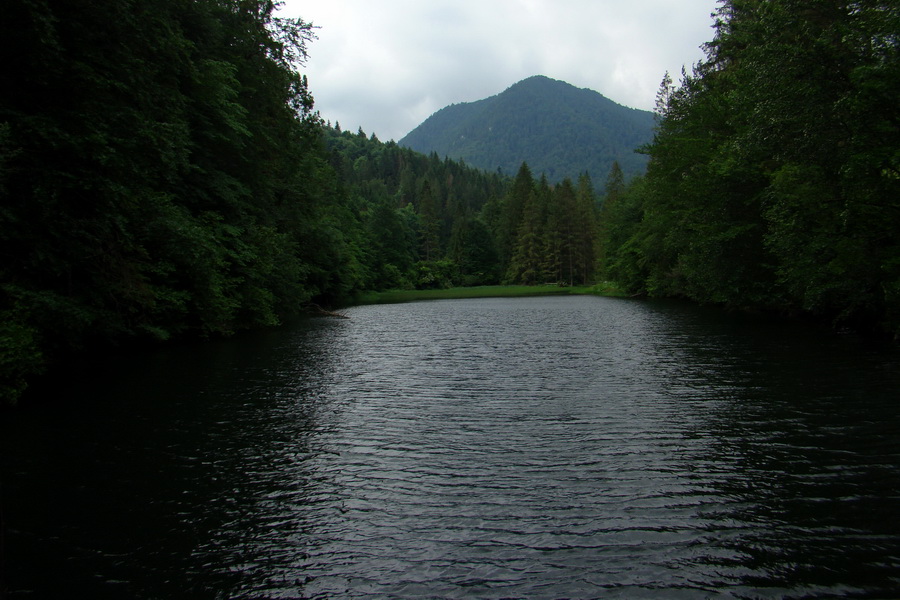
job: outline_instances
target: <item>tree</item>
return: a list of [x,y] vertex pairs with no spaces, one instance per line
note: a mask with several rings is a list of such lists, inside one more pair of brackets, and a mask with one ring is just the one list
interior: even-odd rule
[[315,293],[324,291],[306,278],[324,265],[306,262],[314,253],[304,246],[330,179],[318,149],[319,122],[303,77],[295,69],[313,32],[308,23],[273,18],[273,3],[165,0],[142,3],[102,1],[90,3],[13,2],[0,25],[0,41],[7,56],[19,56],[0,75],[0,194],[0,312],[15,320],[4,339],[16,341],[15,355],[33,371],[41,360],[54,360],[65,353],[140,337],[159,339],[186,334],[213,335],[273,323]]
[[461,284],[466,286],[490,284],[497,281],[497,255],[494,245],[493,237],[487,225],[479,218],[467,214],[454,220],[449,245],[448,256],[458,267],[461,279]]
[[576,230],[577,213],[576,192],[570,179],[566,178],[553,189],[552,197],[548,207],[545,234],[547,241],[548,254],[553,259],[547,266],[546,270],[552,281],[573,285],[578,267],[578,252]]
[[622,289],[631,294],[642,294],[647,292],[646,286],[649,273],[649,262],[646,255],[653,249],[647,241],[643,220],[645,199],[650,194],[645,178],[634,178],[626,187],[614,202],[605,202],[601,218],[600,244],[603,249],[599,263],[600,273],[605,279],[617,282]]
[[[656,137],[647,150],[651,157],[646,178],[628,211],[604,206],[604,269],[626,279],[628,288],[653,294],[686,296],[700,301],[792,311],[802,310],[839,321],[899,331],[900,245],[893,234],[900,225],[898,161],[900,142],[900,109],[894,101],[900,80],[897,36],[900,14],[893,5],[877,2],[727,0],[717,12],[716,38],[707,45],[707,56],[676,88],[667,77],[660,89]],[[641,210],[636,222],[631,206]]]
[[534,190],[535,184],[531,171],[527,164],[523,161],[510,188],[505,197],[501,212],[496,235],[500,260],[500,266],[503,271],[508,271],[517,242],[517,238],[522,222],[526,204]]
[[[390,142],[382,143],[371,136],[367,138],[326,128],[324,132],[330,156],[328,162],[342,173],[340,188],[349,199],[348,227],[357,221],[365,224],[362,233],[351,235],[347,242],[358,248],[366,286],[378,289],[414,285],[449,285],[452,281],[495,283],[499,279],[492,226],[488,226],[487,204],[498,208],[497,198],[505,193],[506,182],[497,176],[473,169],[461,163],[419,154]],[[443,256],[453,261],[454,265],[446,268],[435,263]],[[365,169],[345,168],[349,164],[367,164]],[[426,181],[428,185],[427,195],[422,193]],[[493,226],[499,220],[495,217],[490,217]]]
[[580,284],[587,284],[593,279],[597,255],[597,242],[598,226],[595,196],[590,176],[586,172],[579,177],[576,193],[575,220],[576,265]]
[[440,228],[441,228],[438,199],[433,191],[432,184],[427,178],[421,184],[418,200],[418,212],[420,220],[421,255],[425,261],[432,261],[440,258]]
[[546,278],[546,260],[549,253],[544,230],[546,219],[546,195],[543,191],[545,186],[539,190],[530,190],[523,206],[521,221],[515,239],[514,253],[510,259],[507,271],[506,280],[512,283],[519,283],[527,285],[533,285],[544,282]]
[[[613,242],[613,227],[617,226],[618,215],[621,198],[625,190],[625,184],[624,177],[618,163],[614,162],[608,174],[604,188],[604,194],[599,216],[599,241],[597,249],[597,260],[602,269],[607,261],[607,253],[610,246]],[[622,239],[616,242],[621,243]]]
[[381,288],[402,288],[407,286],[406,275],[414,264],[417,254],[410,241],[414,234],[409,223],[392,204],[385,190],[383,194],[372,202],[367,211],[367,235],[372,247],[370,267],[374,272],[370,287]]

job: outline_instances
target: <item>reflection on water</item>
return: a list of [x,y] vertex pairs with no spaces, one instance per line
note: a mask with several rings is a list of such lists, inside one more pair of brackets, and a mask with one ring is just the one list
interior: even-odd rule
[[686,598],[891,597],[900,595],[900,422],[898,352],[870,347],[857,338],[675,304],[583,297],[452,301],[353,308],[349,320],[312,319],[290,329],[96,364],[55,391],[59,402],[3,416],[3,510],[7,525],[4,572],[10,597],[271,598],[506,598],[681,597]]

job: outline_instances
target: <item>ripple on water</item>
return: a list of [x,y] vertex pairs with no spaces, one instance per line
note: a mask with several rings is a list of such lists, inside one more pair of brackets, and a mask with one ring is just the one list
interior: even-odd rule
[[[133,596],[285,598],[547,598],[900,596],[900,452],[896,355],[872,352],[850,340],[677,305],[585,297],[439,302],[353,308],[349,320],[317,320],[262,345],[208,357],[204,371],[184,355],[161,371],[187,370],[161,403],[163,391],[85,421],[84,430],[101,441],[127,408],[148,430],[116,438],[126,457],[149,456],[150,469],[126,481],[145,490],[134,509],[154,514],[161,535],[125,527],[122,538],[144,540],[114,559],[83,561]],[[109,494],[115,485],[76,470],[78,485]],[[85,532],[68,522],[58,538]],[[108,457],[110,470],[129,470]]]

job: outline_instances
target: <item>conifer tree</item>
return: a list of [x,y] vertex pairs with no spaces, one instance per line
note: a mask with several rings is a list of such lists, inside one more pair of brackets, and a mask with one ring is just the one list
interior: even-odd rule
[[440,259],[440,231],[441,227],[438,200],[429,179],[425,178],[421,184],[418,200],[418,211],[420,222],[421,256],[426,262]]
[[534,285],[542,282],[545,277],[545,262],[547,254],[544,226],[545,222],[541,199],[543,195],[532,189],[528,193],[522,213],[522,217],[515,240],[515,245],[507,272],[506,280],[512,283],[518,283],[526,285]]
[[584,172],[579,178],[576,193],[576,217],[575,225],[577,250],[576,250],[578,274],[581,284],[586,284],[592,281],[594,274],[597,257],[597,250],[596,246],[598,227],[595,195],[590,176]]
[[515,251],[517,234],[522,223],[525,206],[535,187],[535,183],[531,171],[527,164],[523,162],[520,167],[512,185],[506,195],[502,209],[497,236],[501,267],[504,271],[509,269],[512,256]]
[[554,188],[548,213],[547,232],[552,241],[549,245],[553,250],[554,262],[552,266],[554,281],[574,285],[577,271],[579,273],[578,242],[576,233],[578,216],[577,211],[576,193],[570,178],[566,178]]

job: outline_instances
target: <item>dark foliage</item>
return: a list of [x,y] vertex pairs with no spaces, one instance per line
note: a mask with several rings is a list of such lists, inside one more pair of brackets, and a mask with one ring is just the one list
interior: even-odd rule
[[716,38],[708,45],[707,59],[675,87],[667,77],[660,91],[659,122],[646,179],[634,183],[609,207],[604,226],[604,266],[606,274],[635,293],[685,296],[699,301],[813,314],[843,324],[900,334],[900,103],[900,9],[892,3],[780,0],[775,1],[729,0],[718,11]]
[[5,6],[0,31],[5,66],[0,75],[0,313],[1,396],[10,401],[20,394],[29,375],[69,352],[142,338],[163,339],[181,335],[222,335],[243,328],[274,324],[312,297],[333,292],[332,282],[320,274],[332,269],[334,240],[324,239],[314,224],[323,218],[332,179],[317,143],[320,127],[305,80],[295,69],[313,32],[306,22],[274,19],[272,2],[195,0],[115,0],[50,2],[23,0]]
[[360,286],[365,289],[493,284],[498,278],[495,242],[482,215],[486,205],[505,193],[506,181],[500,177],[436,155],[426,156],[392,142],[382,143],[374,135],[367,137],[363,131],[352,133],[329,127],[325,131],[331,164],[338,175],[349,212],[343,226],[344,234],[353,238],[363,276]]
[[[432,151],[427,154],[320,123],[300,68],[314,31],[309,23],[276,19],[272,2],[261,0],[64,0],[20,0],[7,6],[0,28],[5,66],[0,81],[0,400],[16,401],[35,374],[78,351],[181,337],[229,335],[237,330],[274,325],[311,303],[345,304],[361,290],[511,283],[586,283],[595,280],[595,266],[631,293],[682,296],[705,302],[799,312],[900,334],[900,142],[899,10],[880,2],[725,1],[707,58],[677,86],[665,79],[646,176],[631,177],[643,167],[633,151],[647,133],[646,114],[617,106],[594,93],[541,77],[523,81],[497,97],[440,111],[419,129],[492,157],[486,172]],[[608,172],[603,202],[597,202],[588,173]],[[574,158],[562,149],[590,146],[592,151]],[[490,154],[487,142],[502,141],[505,154]]]

